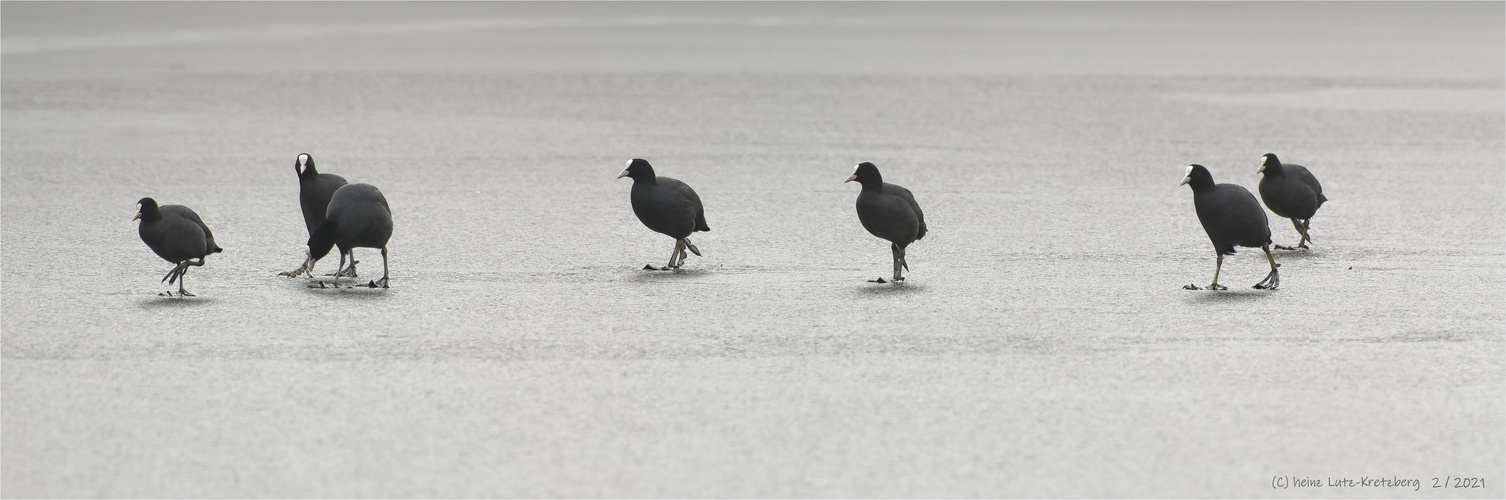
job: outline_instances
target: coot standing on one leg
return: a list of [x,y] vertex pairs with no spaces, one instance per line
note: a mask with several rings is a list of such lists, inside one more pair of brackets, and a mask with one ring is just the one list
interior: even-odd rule
[[[309,153],[300,153],[295,160],[295,171],[298,175],[300,186],[299,200],[309,236],[324,222],[328,205],[335,191],[347,184],[346,179],[337,175],[317,172],[314,160]],[[295,270],[279,273],[284,276],[296,276],[310,271],[305,268],[300,268]],[[355,276],[354,263],[350,267],[349,276]]]
[[[858,181],[862,186],[855,205],[861,224],[873,235],[891,241],[891,249],[893,256],[893,282],[903,282],[902,269],[908,271],[905,255],[906,247],[913,242],[924,237],[927,232],[922,210],[909,190],[897,185],[883,182],[879,170],[871,162],[863,162],[856,166],[853,173],[844,182]],[[872,282],[884,283],[884,279],[880,278]]]
[[1289,247],[1278,245],[1274,248],[1286,250],[1307,249],[1307,242],[1311,241],[1309,234],[1310,219],[1327,199],[1323,194],[1321,184],[1308,169],[1300,165],[1282,163],[1275,154],[1267,153],[1261,157],[1261,166],[1258,172],[1263,174],[1258,189],[1265,204],[1270,210],[1279,216],[1290,219],[1300,236],[1299,244],[1295,247]]
[[629,177],[633,179],[631,202],[635,214],[642,223],[651,230],[676,238],[676,244],[668,264],[662,269],[647,264],[644,269],[651,270],[672,270],[683,266],[686,249],[700,257],[699,249],[687,238],[695,231],[709,231],[701,201],[693,189],[685,183],[675,179],[656,175],[652,166],[645,160],[635,157],[616,178]]
[[[1235,246],[1260,247],[1266,252],[1271,269],[1266,278],[1252,287],[1258,289],[1276,289],[1279,284],[1278,266],[1275,262],[1270,250],[1271,236],[1267,218],[1257,199],[1244,187],[1233,184],[1215,184],[1208,170],[1201,165],[1193,164],[1188,167],[1180,185],[1191,185],[1197,215],[1216,251],[1217,263],[1213,283],[1207,287],[1212,290],[1227,290],[1218,283],[1218,277],[1224,255],[1236,253]],[[1186,285],[1185,289],[1200,289],[1195,285]]]
[[[368,283],[369,287],[388,288],[387,244],[392,234],[393,223],[389,206],[383,194],[374,186],[362,183],[354,183],[340,187],[331,198],[325,220],[309,238],[305,266],[311,273],[317,261],[327,255],[333,246],[339,246],[341,256],[340,267],[344,268],[347,254],[354,263],[353,249],[360,247],[380,249],[383,259],[384,273],[381,279]],[[334,279],[337,289],[340,272],[337,268]]]
[[[138,231],[140,237],[155,253],[176,266],[161,279],[170,284],[176,281],[179,287],[179,297],[194,296],[184,289],[184,276],[189,266],[203,266],[206,255],[223,251],[215,242],[212,232],[192,209],[179,205],[169,205],[159,206],[152,197],[140,199],[133,220],[140,220]],[[172,292],[165,292],[168,297]]]

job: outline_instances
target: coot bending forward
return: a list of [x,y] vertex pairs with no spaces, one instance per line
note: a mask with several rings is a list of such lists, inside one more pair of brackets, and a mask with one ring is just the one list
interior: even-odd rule
[[370,287],[388,288],[387,244],[393,232],[393,221],[387,201],[379,189],[369,184],[355,183],[340,187],[331,198],[325,220],[308,239],[306,268],[311,273],[317,261],[327,255],[333,246],[339,246],[341,262],[334,277],[336,288],[347,254],[354,263],[353,249],[360,247],[380,249],[383,259],[384,273],[382,278],[368,283]]
[[1263,175],[1258,187],[1261,197],[1268,208],[1279,216],[1290,219],[1300,236],[1299,244],[1295,247],[1289,247],[1278,245],[1274,248],[1286,250],[1307,249],[1307,242],[1312,241],[1309,235],[1310,219],[1327,199],[1323,194],[1321,184],[1308,169],[1300,165],[1282,163],[1275,154],[1268,153],[1262,156],[1259,172]]

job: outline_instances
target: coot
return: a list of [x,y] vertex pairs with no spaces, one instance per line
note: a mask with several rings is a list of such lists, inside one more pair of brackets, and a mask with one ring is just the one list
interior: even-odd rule
[[[1181,184],[1191,186],[1197,215],[1215,249],[1217,256],[1217,265],[1212,283],[1207,289],[1222,290],[1228,289],[1218,284],[1218,277],[1224,255],[1236,253],[1235,246],[1260,247],[1266,252],[1271,269],[1266,278],[1252,287],[1258,289],[1276,289],[1279,284],[1278,266],[1275,262],[1270,250],[1271,234],[1266,216],[1257,199],[1244,187],[1233,184],[1215,184],[1208,170],[1201,165],[1193,164],[1188,167]],[[1200,289],[1195,285],[1186,285],[1185,289]]]
[[382,278],[369,283],[370,287],[388,288],[387,244],[393,231],[393,222],[387,201],[379,189],[369,184],[353,183],[340,187],[331,198],[324,221],[309,238],[305,266],[310,275],[317,261],[327,255],[333,246],[339,246],[341,261],[334,278],[337,287],[341,269],[345,269],[345,259],[348,254],[354,263],[353,249],[360,247],[380,249],[383,259],[384,273]]
[[[184,289],[184,276],[189,266],[202,266],[207,255],[223,251],[215,242],[212,232],[192,209],[179,205],[169,205],[159,206],[152,197],[139,199],[133,220],[140,220],[138,231],[140,237],[155,253],[176,266],[163,277],[162,281],[171,284],[176,281],[179,287],[179,297],[195,296]],[[165,295],[172,296],[170,291]]]
[[[893,256],[893,282],[903,281],[902,270],[908,271],[905,255],[906,247],[913,242],[924,237],[928,233],[922,211],[909,189],[893,184],[884,182],[877,167],[868,161],[856,165],[853,173],[844,182],[858,181],[862,187],[856,202],[856,208],[860,222],[871,234],[891,242],[891,249]],[[884,283],[883,277],[872,282]]]
[[1301,237],[1296,247],[1274,246],[1278,249],[1291,250],[1308,248],[1306,243],[1311,241],[1309,234],[1310,219],[1327,199],[1323,194],[1321,184],[1308,169],[1300,165],[1282,163],[1275,154],[1269,153],[1262,156],[1259,172],[1263,174],[1258,189],[1265,204],[1270,210],[1279,216],[1290,219]]
[[626,167],[616,178],[628,177],[632,178],[631,204],[635,214],[643,224],[652,230],[676,238],[676,244],[668,264],[661,269],[648,264],[644,269],[655,270],[672,270],[682,266],[685,259],[685,249],[701,257],[699,250],[688,238],[694,231],[709,231],[701,201],[693,189],[683,182],[669,177],[657,176],[649,162],[640,158],[634,158],[628,162]]
[[[337,189],[347,184],[346,179],[337,175],[317,172],[314,160],[309,153],[300,153],[295,159],[295,171],[298,175],[300,186],[299,199],[308,234],[312,235],[317,228],[324,222],[329,201]],[[306,268],[279,273],[285,276],[295,276],[306,273]],[[348,276],[355,276],[355,266],[353,261]]]

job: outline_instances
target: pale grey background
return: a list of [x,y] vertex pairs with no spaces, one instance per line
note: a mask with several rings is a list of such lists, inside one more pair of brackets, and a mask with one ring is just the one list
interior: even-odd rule
[[[838,4],[3,3],[3,184],[0,188],[3,496],[444,496],[1015,496],[1426,497],[1502,496],[1506,235],[1502,3]],[[1211,280],[1214,257],[1180,181],[1186,163],[1207,164],[1217,180],[1256,187],[1261,153],[1312,167],[1331,201],[1312,219],[1313,251],[1281,254],[1283,286],[1273,293],[1248,289],[1267,272],[1258,249],[1227,259],[1220,293],[1181,290]],[[275,273],[298,263],[305,236],[292,164],[298,152],[313,153],[321,170],[381,187],[395,210],[391,290],[313,290]],[[629,181],[612,178],[635,155],[699,190],[712,228],[680,274],[639,271],[667,258],[673,240],[642,228],[628,206]],[[864,282],[889,272],[887,245],[861,230],[852,209],[857,187],[840,181],[864,159],[917,194],[932,232],[909,250],[910,282],[898,287]],[[226,250],[188,273],[189,301],[156,296],[168,266],[141,243],[130,217],[141,196],[196,208]],[[1421,478],[1424,490],[1271,490],[1272,476]],[[1486,477],[1487,490],[1430,489],[1443,475]],[[1277,243],[1296,241],[1289,222],[1271,221]],[[363,277],[375,277],[380,257],[361,250]]]

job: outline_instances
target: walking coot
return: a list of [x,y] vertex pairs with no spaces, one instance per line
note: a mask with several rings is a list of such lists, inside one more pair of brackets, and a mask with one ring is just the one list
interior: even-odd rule
[[662,269],[647,264],[644,269],[653,270],[672,270],[682,266],[685,259],[685,249],[701,257],[699,250],[688,238],[694,231],[709,231],[701,201],[693,189],[683,182],[669,177],[656,176],[653,167],[645,160],[635,157],[616,178],[628,177],[632,178],[631,204],[638,219],[651,230],[676,238],[676,244],[668,264]]
[[[140,199],[133,220],[140,220],[138,231],[140,237],[157,255],[176,265],[161,280],[170,284],[177,281],[180,297],[194,296],[184,289],[184,276],[189,266],[203,266],[206,255],[223,251],[215,242],[212,232],[192,209],[179,205],[169,205],[159,206],[152,197]],[[172,296],[170,291],[165,295]]]
[[[1267,218],[1259,202],[1246,188],[1233,184],[1215,184],[1208,170],[1201,165],[1193,164],[1188,167],[1181,184],[1191,186],[1197,215],[1217,253],[1217,265],[1212,283],[1207,288],[1213,290],[1226,290],[1217,282],[1224,255],[1236,253],[1235,246],[1260,247],[1265,251],[1272,269],[1266,278],[1252,287],[1258,289],[1276,289],[1279,284],[1279,274],[1270,250],[1270,231]],[[1186,285],[1185,289],[1200,289],[1195,285]]]
[[1263,174],[1258,189],[1265,204],[1270,210],[1279,216],[1290,219],[1301,237],[1296,247],[1274,246],[1278,249],[1291,250],[1308,248],[1306,243],[1311,241],[1309,234],[1310,219],[1327,199],[1323,194],[1321,185],[1308,169],[1300,165],[1282,163],[1275,154],[1268,153],[1262,156],[1259,172]]

